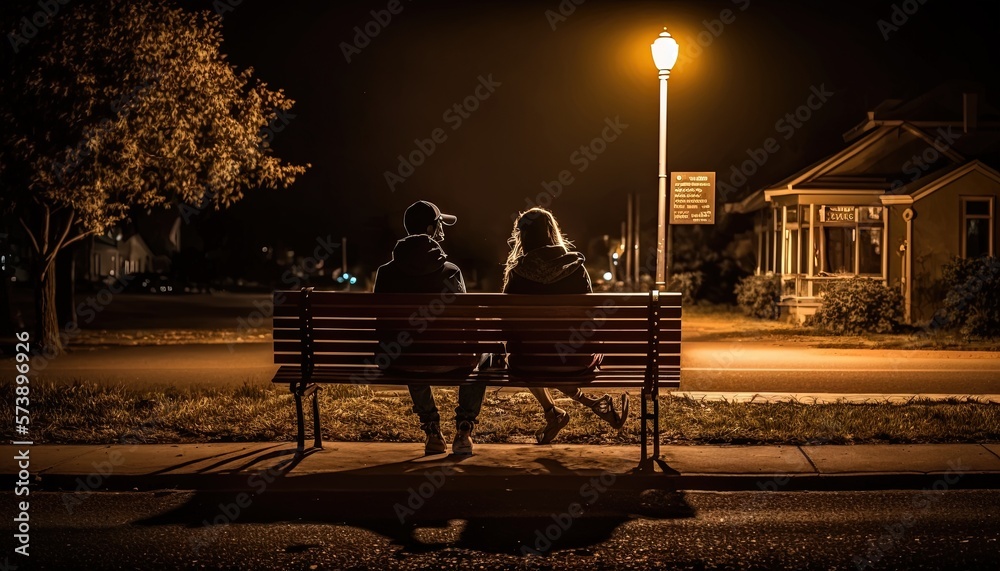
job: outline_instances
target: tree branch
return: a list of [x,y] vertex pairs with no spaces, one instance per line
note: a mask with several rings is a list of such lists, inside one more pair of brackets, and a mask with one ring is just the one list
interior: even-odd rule
[[43,244],[43,250],[39,253],[46,256],[48,252],[50,221],[50,209],[48,205],[44,205],[45,210],[43,230],[42,240]]
[[41,253],[38,242],[32,232],[23,218],[19,217],[18,220],[28,235],[36,252]]
[[54,259],[57,254],[66,244],[66,239],[72,227],[75,215],[75,211],[71,211],[65,227],[57,244],[52,249],[50,253],[46,257],[46,261],[48,262]]

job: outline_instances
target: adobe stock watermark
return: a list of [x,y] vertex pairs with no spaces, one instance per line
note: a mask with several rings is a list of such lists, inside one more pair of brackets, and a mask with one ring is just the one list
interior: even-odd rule
[[22,47],[28,44],[30,40],[36,37],[40,31],[51,23],[53,18],[61,11],[62,7],[67,5],[73,0],[40,0],[37,4],[39,9],[29,16],[24,16],[17,24],[15,30],[8,33],[8,39],[14,53],[18,54]]
[[371,19],[364,24],[353,28],[354,34],[351,42],[342,41],[339,46],[348,64],[352,63],[352,57],[361,54],[363,49],[369,46],[374,39],[393,21],[393,16],[399,15],[405,8],[400,0],[390,0],[384,9],[370,11]]
[[[339,249],[341,245],[340,241],[335,241],[331,235],[324,237],[317,237],[315,247],[311,256],[304,259],[302,265],[303,275],[297,275],[293,269],[286,269],[280,277],[281,285],[288,289],[295,290],[301,288],[303,283],[313,274],[323,267],[323,263],[330,258],[334,250]],[[252,303],[256,309],[252,310],[245,318],[241,317],[237,319],[237,337],[242,337],[250,334],[251,330],[263,327],[268,319],[273,318],[275,303],[282,304],[285,299],[284,294],[279,292],[275,294],[274,298],[269,298],[265,301],[254,300]],[[231,353],[236,349],[233,341],[228,341],[227,346]]]
[[443,466],[438,469],[430,470],[424,474],[427,481],[421,483],[415,487],[410,487],[406,490],[408,494],[405,503],[401,502],[395,503],[393,509],[400,524],[405,524],[407,518],[415,514],[419,510],[443,487],[446,482],[447,478],[455,474],[454,468],[450,466]]
[[[902,173],[910,176],[909,182],[915,181],[922,177],[942,156],[948,153],[958,139],[963,136],[963,132],[957,132],[954,126],[948,126],[947,129],[939,127],[936,132],[937,136],[933,140],[921,153],[912,155],[902,166]],[[890,191],[893,191],[907,183],[902,180],[898,179],[892,182]]]
[[214,0],[212,6],[215,13],[219,16],[220,20],[224,19],[226,13],[233,12],[239,6],[243,4],[243,0]]
[[891,6],[891,12],[888,20],[884,19],[877,20],[876,24],[884,40],[887,41],[890,39],[890,34],[896,32],[909,21],[910,17],[917,13],[921,6],[923,6],[929,0],[905,0],[899,4],[893,3]]
[[113,129],[116,122],[127,118],[130,112],[130,106],[139,96],[147,92],[153,85],[148,81],[144,81],[141,85],[137,85],[111,102],[112,117],[104,117],[80,140],[74,148],[66,148],[66,163],[55,162],[52,166],[53,174],[60,184],[66,184],[66,178],[82,163],[84,159],[92,155],[94,151],[90,142],[98,140]]
[[605,470],[598,476],[593,477],[581,486],[579,492],[583,502],[570,502],[565,512],[549,514],[553,522],[543,528],[534,529],[534,543],[530,545],[521,545],[521,555],[541,555],[549,551],[584,513],[584,506],[589,506],[594,504],[600,499],[601,495],[607,492],[616,481],[616,475]]
[[575,13],[577,8],[586,2],[586,0],[561,0],[556,7],[555,10],[551,9],[545,11],[545,17],[552,31],[556,30],[558,25],[567,21],[569,17]]
[[[424,164],[429,157],[433,155],[439,146],[448,140],[448,135],[443,127],[439,127],[432,130],[428,138],[424,139],[418,138],[414,140],[415,148],[406,154],[397,155],[398,162],[395,171],[388,170],[384,171],[384,177],[390,191],[394,192],[397,185],[404,182],[415,173],[416,168]],[[471,94],[446,109],[442,115],[442,121],[448,125],[452,131],[456,131],[480,108],[481,104],[489,99],[501,84],[493,79],[492,74],[478,76],[478,83]]]
[[218,512],[212,520],[204,519],[202,523],[202,533],[193,535],[188,539],[188,543],[195,555],[200,555],[203,550],[216,540],[219,534],[230,525],[237,521],[252,504],[254,499],[265,493],[270,485],[283,475],[283,471],[277,467],[271,467],[252,473],[247,479],[247,485],[253,492],[240,492],[229,502],[219,502],[218,507]]
[[[380,371],[387,369],[402,355],[404,350],[415,342],[414,334],[418,336],[429,328],[432,323],[445,311],[446,307],[455,301],[457,295],[464,293],[449,282],[445,284],[438,296],[411,313],[407,320],[408,325],[414,328],[413,333],[409,330],[399,330],[394,339],[379,341],[378,349],[373,358],[365,360],[364,364],[369,366],[361,373],[352,374],[350,382],[354,384],[369,384],[378,376]],[[371,368],[375,364],[375,369]]]
[[[680,46],[678,63],[685,65],[700,57],[708,47],[712,45],[723,33],[726,26],[735,22],[737,15],[732,9],[726,8],[720,11],[717,18],[702,20],[703,29],[694,38],[684,37],[684,43]],[[731,0],[741,13],[750,6],[750,0]]]
[[[64,348],[73,340],[81,335],[80,321],[85,325],[91,324],[106,307],[112,303],[116,295],[122,293],[128,284],[135,276],[130,274],[116,277],[112,283],[102,288],[94,294],[87,297],[84,301],[77,304],[75,310],[78,320],[67,322],[59,332],[60,343]],[[61,353],[52,346],[46,346],[40,350],[37,344],[32,351],[32,370],[36,372],[44,370],[52,360],[56,359]]]
[[[747,159],[738,164],[731,165],[729,180],[718,180],[717,188],[720,193],[720,201],[724,202],[764,166],[772,155],[780,151],[781,147],[777,137],[768,137],[762,143],[760,147],[746,149]],[[787,113],[776,121],[774,127],[776,132],[786,141],[791,139],[813,116],[815,112],[821,109],[835,93],[826,89],[824,83],[817,86],[810,86],[810,93],[804,103]]]
[[595,310],[587,310],[585,314],[589,319],[576,327],[570,327],[570,335],[566,342],[560,342],[555,345],[555,349],[562,363],[567,363],[567,356],[576,355],[579,349],[594,335],[595,331],[604,326],[608,318],[616,313],[618,309],[613,300],[608,300]]
[[[620,116],[615,116],[614,120],[608,116],[604,121],[605,125],[599,134],[586,144],[581,146],[569,155],[569,163],[576,167],[576,173],[583,173],[606,151],[611,143],[617,140],[629,125],[621,121]],[[525,197],[525,210],[537,207],[547,208],[552,204],[553,200],[561,195],[564,189],[576,181],[572,170],[566,169],[559,172],[555,180],[541,182],[542,191],[533,198]],[[515,222],[519,216],[520,212],[513,212],[510,217],[511,221]]]
[[962,464],[962,458],[957,459],[949,462],[949,470],[932,484],[930,488],[925,488],[911,502],[911,510],[903,513],[897,521],[890,525],[883,526],[884,532],[876,539],[871,541],[869,547],[863,555],[856,555],[851,559],[858,571],[873,567],[893,551],[900,547],[909,529],[913,527],[916,522],[915,513],[919,510],[923,510],[941,501],[942,494],[958,483],[971,468]]

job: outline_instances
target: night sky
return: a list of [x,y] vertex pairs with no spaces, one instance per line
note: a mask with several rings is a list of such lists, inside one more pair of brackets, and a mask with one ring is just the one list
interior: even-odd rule
[[[730,181],[731,169],[769,137],[777,137],[781,146],[732,199],[779,179],[843,146],[842,135],[885,97],[910,98],[955,78],[981,82],[991,102],[998,91],[1000,2],[782,2],[755,0],[700,2],[457,2],[400,0],[401,11],[385,26],[369,24],[389,1],[269,2],[246,0],[224,13],[224,51],[238,67],[254,66],[257,76],[297,101],[286,127],[274,136],[273,147],[286,160],[313,166],[290,190],[252,192],[231,210],[201,223],[209,249],[226,234],[228,248],[303,247],[326,235],[348,235],[350,263],[371,271],[387,259],[393,242],[402,235],[402,211],[414,200],[427,198],[460,218],[443,245],[458,263],[499,275],[513,215],[568,169],[574,179],[549,205],[581,250],[597,235],[617,234],[626,212],[626,192],[639,191],[642,198],[645,237],[655,233],[658,85],[648,46],[664,25],[679,40],[681,56],[670,78],[668,166],[671,171],[717,171],[720,182]],[[400,173],[399,157],[417,151],[416,139],[431,139],[436,128],[442,141],[415,171],[391,189],[384,173]],[[795,131],[777,121],[806,102],[814,87],[830,93],[825,103]],[[578,151],[617,119],[620,134],[591,160]],[[463,118],[451,107],[473,95],[484,80],[495,83]],[[366,26],[379,32],[346,61],[344,50]],[[211,10],[227,2],[184,2]]]

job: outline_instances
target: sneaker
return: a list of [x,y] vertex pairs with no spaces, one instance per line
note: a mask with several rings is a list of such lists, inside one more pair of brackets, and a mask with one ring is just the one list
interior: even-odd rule
[[562,428],[568,424],[570,414],[567,411],[554,406],[545,412],[546,426],[535,434],[538,444],[547,444],[551,442]]
[[465,421],[461,421],[457,423],[457,430],[452,447],[452,453],[458,455],[472,455],[473,441],[471,436],[474,426],[473,422]]
[[438,422],[429,422],[420,426],[424,431],[426,435],[425,446],[425,455],[444,454],[447,450],[446,444]]

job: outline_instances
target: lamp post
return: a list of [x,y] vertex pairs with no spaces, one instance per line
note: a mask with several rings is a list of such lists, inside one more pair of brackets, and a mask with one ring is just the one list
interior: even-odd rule
[[672,240],[671,229],[667,215],[667,99],[667,82],[670,72],[678,57],[679,49],[677,41],[664,29],[651,45],[654,63],[659,71],[660,93],[658,190],[658,221],[656,283],[657,290],[664,291],[670,274],[667,265],[672,258],[671,245]]

